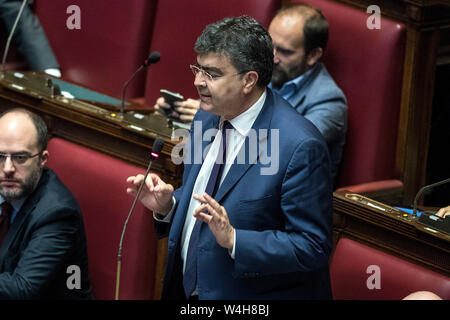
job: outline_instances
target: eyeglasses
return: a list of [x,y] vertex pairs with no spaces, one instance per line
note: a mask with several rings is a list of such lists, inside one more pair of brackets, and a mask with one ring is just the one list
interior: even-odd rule
[[37,156],[41,154],[42,152],[41,150],[38,154],[30,155],[25,153],[21,153],[9,154],[0,152],[0,165],[4,165],[4,162],[5,164],[7,158],[9,157],[14,165],[25,165],[28,160]]
[[226,76],[234,76],[246,73],[248,70],[243,71],[230,75],[212,75],[203,69],[195,65],[190,65],[189,67],[195,76],[200,73],[201,76],[205,79],[211,81],[213,81]]

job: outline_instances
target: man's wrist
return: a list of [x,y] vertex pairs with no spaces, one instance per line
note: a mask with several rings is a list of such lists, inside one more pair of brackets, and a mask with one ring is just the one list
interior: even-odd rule
[[153,214],[154,218],[158,221],[169,222],[173,213],[174,208],[176,203],[176,199],[172,196],[171,202],[171,206],[166,214],[154,211]]
[[166,217],[168,213],[170,213],[173,207],[174,203],[174,199],[175,198],[171,197],[170,202],[169,200],[167,207],[160,211],[161,212],[156,213],[156,215],[161,216],[164,218]]

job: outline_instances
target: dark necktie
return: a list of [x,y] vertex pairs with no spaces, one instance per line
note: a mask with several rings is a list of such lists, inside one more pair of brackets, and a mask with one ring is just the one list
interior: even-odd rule
[[0,226],[0,247],[1,247],[3,240],[7,233],[9,228],[10,223],[11,215],[13,211],[13,208],[10,203],[5,201],[1,205]]
[[[201,223],[198,219],[195,224],[190,238],[186,262],[185,272],[183,276],[183,282],[186,298],[190,297],[196,286],[197,278],[197,259],[198,245]],[[214,197],[218,189],[226,159],[226,131],[233,128],[229,121],[224,121],[222,131],[222,137],[221,148],[219,151],[218,157],[213,167],[205,192],[212,197]],[[222,161],[220,161],[220,157],[222,157]]]

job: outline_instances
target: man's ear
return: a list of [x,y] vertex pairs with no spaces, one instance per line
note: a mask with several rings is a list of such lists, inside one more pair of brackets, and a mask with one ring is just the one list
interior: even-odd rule
[[257,84],[259,77],[258,73],[255,71],[248,71],[244,76],[244,84],[245,82],[243,89],[245,94],[246,94],[250,93]]
[[306,59],[308,69],[309,69],[314,66],[315,63],[319,61],[323,54],[323,49],[319,47],[316,47],[318,48],[314,48],[311,52],[309,52],[307,56],[307,61]]
[[49,155],[49,152],[46,150],[45,149],[42,153],[42,154],[40,158],[41,166],[43,167],[47,163]]

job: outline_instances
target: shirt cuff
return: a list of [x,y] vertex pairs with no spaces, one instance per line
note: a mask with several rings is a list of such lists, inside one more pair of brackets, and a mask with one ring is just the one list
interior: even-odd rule
[[235,229],[233,230],[234,234],[234,240],[233,247],[231,251],[229,249],[228,251],[230,255],[233,260],[235,259],[235,255],[236,239],[236,231]]
[[[176,205],[176,201],[175,197],[172,197],[173,203],[173,205],[171,209],[167,215],[162,218],[162,219],[157,217],[158,213],[154,212],[153,213],[153,218],[157,221],[161,222],[170,223],[173,215],[174,209]],[[163,215],[159,215],[160,217]]]

